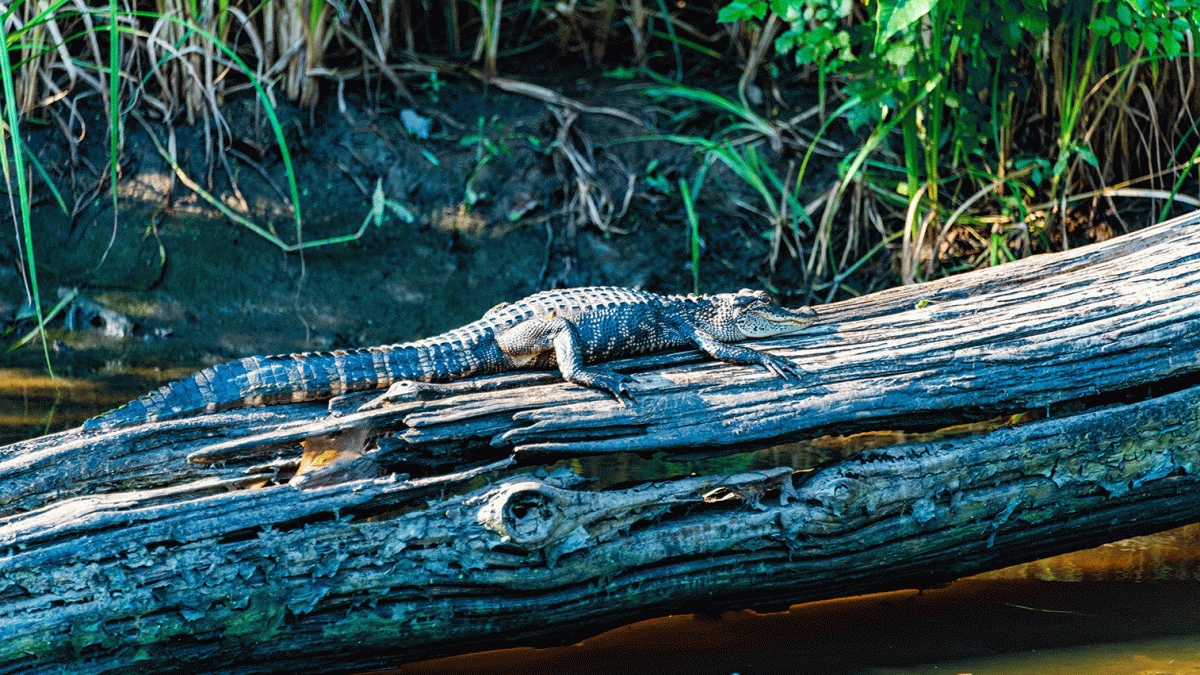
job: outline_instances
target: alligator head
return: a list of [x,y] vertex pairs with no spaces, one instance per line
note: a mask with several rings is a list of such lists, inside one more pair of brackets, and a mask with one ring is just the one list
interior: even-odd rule
[[809,326],[816,321],[816,313],[808,307],[790,309],[776,305],[765,291],[744,289],[735,294],[721,294],[714,296],[714,300],[725,306],[725,310],[733,325],[746,338],[763,338],[796,332]]

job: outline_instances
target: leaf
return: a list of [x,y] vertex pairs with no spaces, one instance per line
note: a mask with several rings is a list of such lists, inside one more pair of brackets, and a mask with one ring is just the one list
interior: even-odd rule
[[874,102],[869,102],[864,100],[861,104],[848,109],[845,114],[845,119],[850,128],[856,132],[864,126],[873,126],[882,118],[884,110],[882,106]]
[[884,52],[884,59],[889,62],[897,66],[904,66],[911,62],[915,56],[916,52],[916,48],[908,45],[893,45]]
[[1178,40],[1173,33],[1168,31],[1164,33],[1162,42],[1164,54],[1169,58],[1176,58],[1181,52],[1181,46]]
[[1086,162],[1094,167],[1098,167],[1098,160],[1089,147],[1085,145],[1079,145],[1076,149],[1080,157]]
[[1159,42],[1159,38],[1157,33],[1151,28],[1147,27],[1142,30],[1142,41],[1146,46],[1149,54],[1152,55],[1156,53]]
[[374,221],[375,227],[380,227],[383,221],[385,197],[382,187],[382,179],[377,179],[372,198],[372,208],[370,214]]
[[610,77],[616,79],[632,79],[641,74],[639,70],[622,66],[619,66],[603,73],[603,77]]
[[[795,58],[797,65],[800,65],[813,62],[817,59],[818,53],[816,49],[813,45],[807,45],[797,51]],[[786,52],[779,50],[777,46],[777,51],[781,51],[781,53],[786,53]]]
[[795,24],[803,19],[804,2],[797,0],[771,0],[770,4],[771,10],[788,24]]
[[776,38],[775,43],[775,49],[777,53],[782,55],[788,53],[797,46],[806,42],[804,34],[793,29],[789,29]]
[[385,204],[392,213],[406,223],[410,224],[414,223],[416,219],[414,214],[402,203],[390,200],[386,200]]
[[877,14],[878,24],[882,27],[876,37],[876,53],[882,52],[882,45],[892,36],[905,29],[930,12],[935,5],[935,0],[881,0]]
[[718,22],[723,22],[727,23],[741,20],[758,19],[760,20],[764,18],[767,10],[767,4],[765,0],[750,0],[750,2],[745,2],[741,0],[734,0],[728,5],[721,8],[718,14]]
[[1135,50],[1140,43],[1140,36],[1134,29],[1126,29],[1124,32],[1124,41],[1130,50]]
[[1117,5],[1116,11],[1118,20],[1125,26],[1131,25],[1132,21],[1132,14],[1128,5],[1123,2]]
[[1066,153],[1060,153],[1055,163],[1051,169],[1050,175],[1060,178],[1065,171],[1069,162],[1069,155]]

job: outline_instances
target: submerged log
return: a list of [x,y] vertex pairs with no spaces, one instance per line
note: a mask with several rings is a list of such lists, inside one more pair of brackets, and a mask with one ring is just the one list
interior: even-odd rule
[[[603,395],[533,374],[512,375],[460,387],[375,410],[332,415],[310,405],[232,412],[93,435],[69,432],[0,448],[0,635],[0,672],[104,672],[132,664],[163,671],[272,672],[303,669],[352,670],[497,646],[562,643],[646,616],[786,604],[928,584],[1200,519],[1200,213],[1098,245],[821,308],[821,324],[798,336],[756,344],[796,360],[809,374],[799,383],[681,353],[624,361],[620,367],[635,373],[638,404],[625,410]],[[625,450],[686,454],[729,452],[834,432],[928,427],[1032,410],[1049,417],[977,436],[868,451],[811,472],[776,469],[687,478],[600,492],[566,469],[527,468],[538,461]],[[380,475],[305,490],[286,483],[297,471],[300,439],[341,433],[360,439],[364,431],[375,440],[362,455]]]

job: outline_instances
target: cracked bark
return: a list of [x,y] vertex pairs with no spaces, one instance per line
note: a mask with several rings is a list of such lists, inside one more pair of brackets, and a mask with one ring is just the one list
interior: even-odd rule
[[[625,410],[603,395],[533,374],[508,375],[451,388],[445,397],[335,416],[308,405],[233,412],[91,436],[70,432],[0,448],[0,635],[0,673],[105,672],[136,666],[161,671],[259,672],[362,669],[497,646],[568,642],[648,615],[745,607],[775,608],[809,600],[938,583],[959,576],[1200,520],[1200,385],[1200,214],[1094,246],[822,308],[820,325],[801,335],[755,345],[795,359],[810,374],[798,383],[680,353],[620,362],[634,377],[638,405]],[[596,492],[571,473],[523,466],[548,459],[616,451],[726,452],[828,433],[944,424],[1050,406],[1052,417],[979,436],[867,451],[815,471],[793,473],[790,468],[689,478]],[[363,428],[394,433],[365,455],[386,471],[433,471],[424,479],[390,475],[302,490],[284,483],[297,466],[299,439]]]

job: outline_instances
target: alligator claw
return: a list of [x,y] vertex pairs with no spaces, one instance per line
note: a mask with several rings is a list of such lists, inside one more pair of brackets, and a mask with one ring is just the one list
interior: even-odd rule
[[[618,387],[617,392],[613,392],[618,403],[623,407],[628,407],[625,401],[626,397],[630,403],[634,404],[638,403],[636,399],[625,385],[623,382]],[[632,381],[632,378],[626,375],[627,381]]]
[[627,374],[605,372],[603,375],[610,377],[604,377],[596,382],[597,387],[604,389],[614,396],[618,403],[623,407],[628,407],[626,403],[626,398],[631,403],[636,404],[636,400],[626,385],[627,382],[632,382],[633,378]]
[[762,359],[761,364],[768,370],[778,376],[785,379],[802,377],[803,371],[796,363],[788,359],[771,354],[762,354]]
[[582,369],[572,372],[568,380],[577,384],[609,393],[624,407],[626,407],[625,399],[635,404],[637,402],[625,384],[634,381],[631,375],[598,369]]

